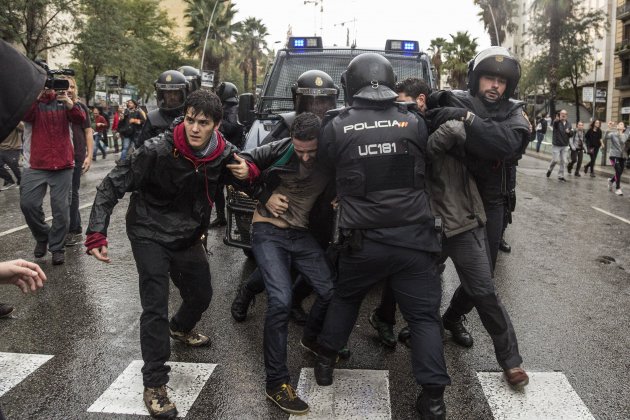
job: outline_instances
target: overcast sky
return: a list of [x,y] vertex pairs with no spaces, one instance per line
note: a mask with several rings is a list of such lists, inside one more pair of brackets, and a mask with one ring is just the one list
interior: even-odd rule
[[356,31],[357,46],[361,48],[371,47],[384,48],[386,39],[407,39],[419,41],[421,49],[427,50],[431,39],[442,37],[450,40],[450,34],[454,34],[458,31],[467,31],[477,40],[480,50],[490,46],[490,40],[477,16],[479,9],[471,0],[409,0],[405,1],[393,0],[378,1],[370,0],[322,0],[317,2],[308,0],[233,0],[239,12],[236,19],[241,20],[251,16],[261,19],[268,29],[270,35],[267,39],[269,48],[279,49],[284,43],[289,25],[291,25],[294,36],[308,36],[322,32],[324,46],[340,45],[344,47],[346,40],[346,29],[350,28],[350,38],[352,43]]

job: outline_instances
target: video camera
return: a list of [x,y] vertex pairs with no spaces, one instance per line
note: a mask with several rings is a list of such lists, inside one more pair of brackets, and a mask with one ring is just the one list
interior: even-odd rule
[[74,76],[75,74],[74,70],[70,69],[61,69],[53,70],[49,68],[46,62],[41,60],[37,60],[36,63],[46,70],[47,74],[47,79],[44,86],[47,89],[51,89],[57,91],[65,91],[69,89],[69,81],[65,79],[58,79],[54,77],[57,75],[61,75]]

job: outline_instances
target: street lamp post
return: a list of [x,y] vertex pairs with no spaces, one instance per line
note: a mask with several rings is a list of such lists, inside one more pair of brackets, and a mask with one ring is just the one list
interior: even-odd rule
[[478,2],[481,5],[486,5],[488,8],[491,15],[492,20],[496,39],[496,43],[498,47],[500,45],[498,29],[497,27],[495,18],[492,7],[489,0],[482,0]]
[[597,69],[599,62],[599,56],[600,52],[596,49],[595,56],[595,63],[594,74],[593,95],[593,122],[596,118],[597,120],[596,116],[597,86]]
[[215,13],[217,6],[220,2],[224,2],[229,0],[216,0],[209,20],[207,29],[205,37],[203,49],[201,58],[199,70],[201,74],[203,71],[203,66],[205,55],[206,48],[209,35],[210,28],[212,23],[213,17]]

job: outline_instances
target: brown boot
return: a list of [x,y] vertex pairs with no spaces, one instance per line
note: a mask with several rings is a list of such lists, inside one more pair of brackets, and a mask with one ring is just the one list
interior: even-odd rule
[[175,404],[171,402],[167,394],[166,385],[161,385],[163,386],[153,388],[149,387],[144,387],[143,400],[151,416],[155,418],[166,419],[172,419],[176,417],[178,413]]

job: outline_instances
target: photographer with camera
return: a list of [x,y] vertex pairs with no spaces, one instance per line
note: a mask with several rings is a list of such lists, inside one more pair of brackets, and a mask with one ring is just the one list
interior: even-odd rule
[[[82,124],[87,117],[82,108],[69,97],[66,90],[70,87],[68,80],[54,79],[54,74],[69,74],[69,70],[55,71],[48,70],[49,77],[43,89],[23,118],[26,125],[24,140],[24,152],[25,161],[21,184],[20,205],[26,221],[37,243],[33,253],[36,258],[43,258],[49,249],[52,254],[52,264],[57,265],[65,263],[64,242],[69,228],[71,191],[74,163],[74,151],[69,124]],[[53,220],[51,227],[46,223],[42,206],[48,185],[50,189],[50,196]]]

